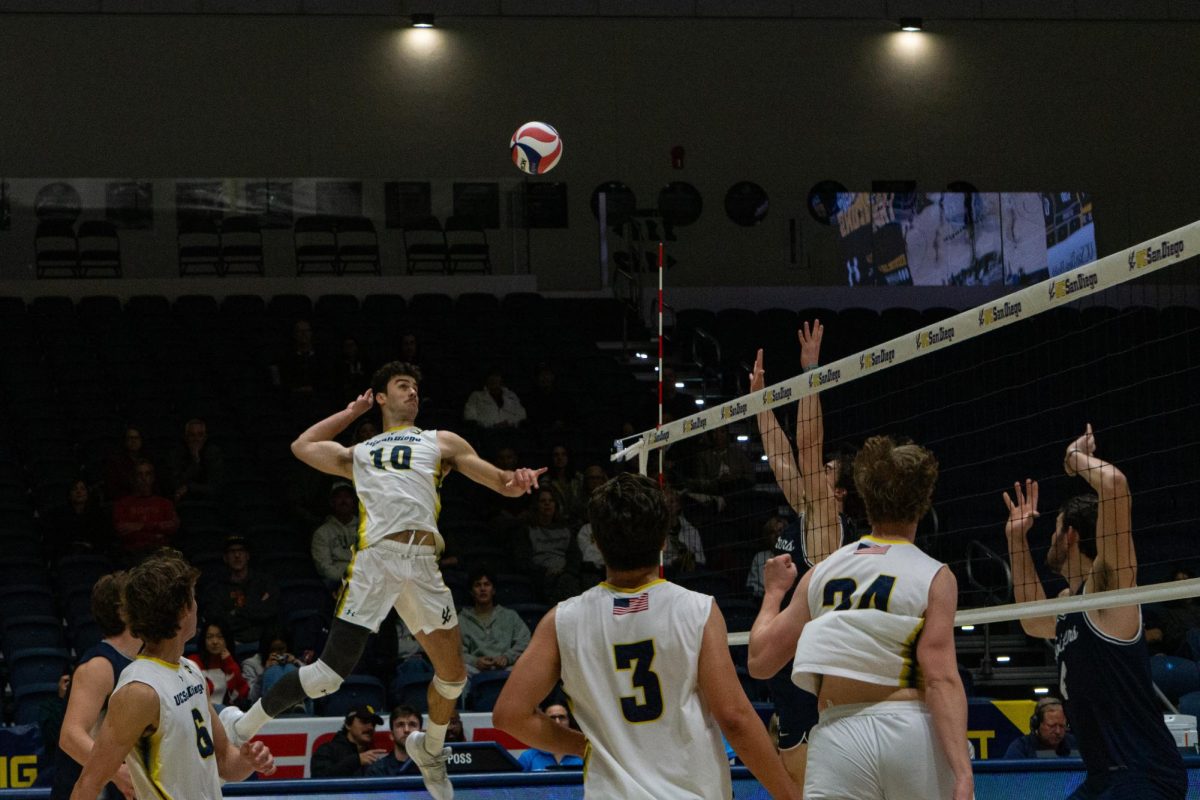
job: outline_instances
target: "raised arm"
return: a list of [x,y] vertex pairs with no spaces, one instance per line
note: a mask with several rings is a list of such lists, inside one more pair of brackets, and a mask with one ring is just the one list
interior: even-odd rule
[[1097,494],[1098,500],[1095,535],[1097,555],[1093,568],[1095,587],[1098,591],[1136,586],[1137,563],[1131,528],[1131,498],[1126,478],[1118,468],[1095,455],[1096,443],[1092,428],[1088,423],[1084,434],[1069,445],[1064,460],[1064,468],[1068,475],[1082,477]]
[[704,630],[699,657],[697,687],[721,730],[738,756],[773,798],[800,798],[800,789],[792,781],[770,739],[762,722],[739,683],[729,650],[726,622],[714,601]]
[[[805,528],[804,533],[807,558],[813,565],[819,563],[841,546],[841,530],[832,483],[824,468],[824,432],[822,404],[818,393],[803,396],[798,402],[796,439],[798,461],[806,507]],[[816,368],[819,364],[820,347],[823,336],[823,326],[818,319],[811,324],[805,321],[798,335],[801,346],[801,364],[804,371]]]
[[801,579],[787,607],[781,611],[780,606],[786,593],[795,583],[796,567],[790,555],[784,554],[768,560],[764,567],[764,595],[760,611],[751,628],[748,651],[748,670],[754,678],[769,679],[794,657],[798,640],[811,615],[808,603],[808,588],[812,573],[808,572]]
[[291,445],[292,452],[302,462],[324,473],[352,479],[352,450],[336,442],[334,438],[374,405],[373,391],[369,389],[342,410],[318,422],[302,433]]
[[529,493],[538,487],[538,477],[546,472],[547,468],[534,469],[522,468],[515,470],[502,470],[479,456],[471,445],[459,435],[446,430],[439,430],[437,434],[443,462],[472,480],[505,496],[516,497]]
[[[1006,492],[1002,495],[1009,513],[1005,528],[1012,574],[1015,601],[1019,603],[1046,599],[1044,589],[1034,564],[1028,544],[1028,534],[1038,516],[1038,482],[1027,478],[1024,489],[1019,482],[1014,483],[1014,499]],[[1051,640],[1056,634],[1056,619],[1052,616],[1021,619],[1021,625],[1026,634]]]
[[918,640],[916,658],[925,679],[927,705],[932,718],[935,737],[953,771],[955,779],[954,800],[970,800],[973,796],[973,778],[967,743],[967,702],[959,673],[953,636],[955,611],[957,606],[957,582],[950,568],[943,566],[931,582],[924,624]]
[[[765,409],[756,415],[763,449],[776,481],[789,504],[798,512],[803,511],[803,489],[800,483],[799,474],[791,444],[779,424],[773,410]],[[751,392],[761,391],[765,384],[763,365],[763,351],[760,347],[757,352],[754,366],[750,378],[749,388]]]
[[159,720],[159,701],[156,691],[148,684],[133,682],[124,687],[110,698],[107,712],[98,735],[69,800],[94,800],[101,792],[105,784],[111,780],[130,751],[137,745],[143,734],[155,727]]

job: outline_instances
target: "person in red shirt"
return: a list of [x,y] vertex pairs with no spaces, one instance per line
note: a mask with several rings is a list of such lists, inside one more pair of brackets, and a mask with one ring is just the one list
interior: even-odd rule
[[228,646],[231,642],[225,624],[218,620],[211,620],[201,627],[197,640],[197,653],[186,656],[199,666],[207,681],[212,702],[216,705],[247,705],[250,688]]
[[179,526],[179,519],[171,500],[156,494],[156,471],[152,462],[144,460],[137,462],[135,470],[134,493],[118,500],[113,506],[113,522],[123,550],[132,557],[137,558],[168,544]]

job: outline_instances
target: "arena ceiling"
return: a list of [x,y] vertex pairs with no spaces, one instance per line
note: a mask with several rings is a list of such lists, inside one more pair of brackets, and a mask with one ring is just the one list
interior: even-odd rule
[[1200,20],[1200,0],[0,0],[0,13],[169,14],[367,15],[404,16],[418,12],[432,12],[443,17],[611,17],[884,19],[917,16],[930,21],[941,19],[1028,20]]

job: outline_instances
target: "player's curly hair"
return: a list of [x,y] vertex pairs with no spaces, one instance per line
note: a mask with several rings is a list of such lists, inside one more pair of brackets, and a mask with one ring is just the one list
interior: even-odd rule
[[124,608],[131,632],[147,643],[155,643],[172,638],[179,631],[181,619],[194,603],[194,586],[201,572],[186,561],[179,551],[165,547],[128,571],[124,589]]
[[865,442],[854,461],[854,483],[866,509],[867,516],[872,524],[884,522],[915,523],[928,512],[938,473],[938,462],[929,450],[913,443],[899,444],[890,436],[874,436]]
[[421,374],[419,369],[415,364],[399,361],[391,361],[380,366],[374,373],[371,380],[372,394],[386,394],[388,384],[393,377],[400,376],[409,376],[419,385],[421,381]]
[[91,594],[91,613],[103,637],[113,637],[123,632],[126,626],[126,622],[122,615],[122,595],[127,575],[124,571],[117,571],[100,577],[94,585]]
[[663,492],[655,482],[643,475],[622,473],[594,490],[588,504],[588,514],[596,544],[609,568],[621,571],[643,568],[657,565],[666,538],[670,515]]

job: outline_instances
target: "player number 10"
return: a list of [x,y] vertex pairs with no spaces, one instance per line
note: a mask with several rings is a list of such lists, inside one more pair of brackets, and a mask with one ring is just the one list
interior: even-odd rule
[[[391,448],[389,460],[390,467],[395,470],[405,470],[410,469],[412,451],[411,447],[404,445],[396,445]],[[379,448],[369,452],[374,465],[378,469],[385,469],[384,456],[385,448]]]

